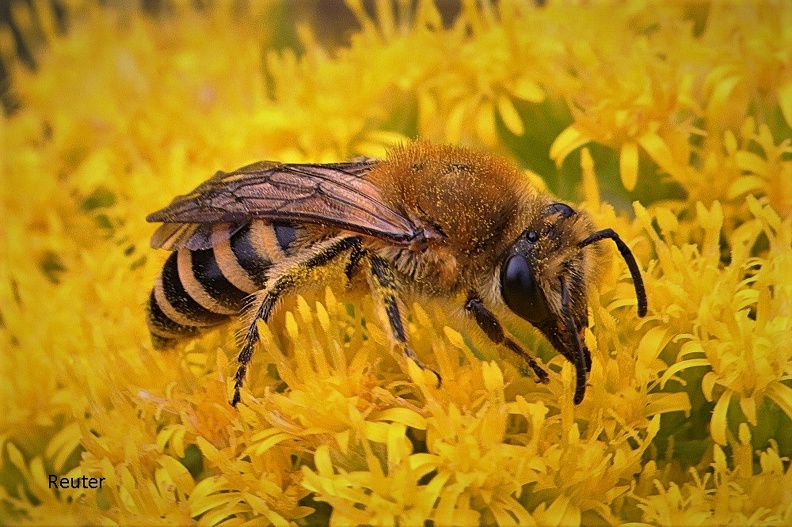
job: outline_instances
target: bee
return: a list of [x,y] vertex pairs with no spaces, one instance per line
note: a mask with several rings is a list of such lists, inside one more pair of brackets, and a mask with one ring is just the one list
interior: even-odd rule
[[629,270],[635,288],[639,317],[647,313],[647,298],[639,267],[629,248],[612,229],[596,230],[589,215],[538,191],[513,164],[496,156],[466,148],[417,141],[392,149],[385,160],[362,158],[331,164],[291,164],[263,161],[226,173],[221,171],[187,195],[176,197],[169,206],[148,216],[148,222],[162,222],[152,237],[152,247],[171,250],[148,300],[148,324],[155,347],[162,347],[227,321],[249,304],[250,319],[239,354],[231,404],[237,405],[246,372],[259,338],[257,321],[268,322],[282,297],[328,277],[328,267],[350,281],[361,275],[379,303],[393,342],[408,359],[418,360],[409,347],[403,319],[403,294],[457,299],[487,338],[521,356],[542,384],[550,382],[547,372],[504,329],[497,314],[513,313],[535,327],[576,369],[575,405],[583,401],[592,358],[583,336],[588,324],[587,289],[594,279],[603,250],[599,241],[613,239]]

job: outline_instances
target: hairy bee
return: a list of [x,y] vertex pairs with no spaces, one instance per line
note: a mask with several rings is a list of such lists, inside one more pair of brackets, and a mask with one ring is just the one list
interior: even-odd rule
[[639,317],[646,315],[647,301],[640,271],[630,250],[612,229],[595,230],[588,215],[537,191],[514,166],[502,158],[464,148],[416,142],[391,150],[386,160],[363,158],[335,164],[285,164],[261,161],[229,173],[220,172],[187,195],[176,197],[169,206],[148,216],[148,221],[163,223],[153,235],[152,247],[172,250],[148,300],[148,324],[155,344],[161,346],[224,322],[243,308],[247,297],[253,294],[252,317],[239,355],[232,404],[237,405],[246,370],[258,340],[257,320],[267,322],[281,297],[317,279],[319,270],[332,263],[342,265],[349,281],[360,271],[383,307],[393,340],[413,360],[401,316],[400,292],[457,298],[488,338],[522,356],[543,384],[550,381],[547,372],[505,332],[495,313],[509,310],[536,327],[576,369],[575,405],[583,400],[592,358],[583,338],[588,322],[586,293],[602,249],[595,242],[612,238],[630,270],[637,297]]

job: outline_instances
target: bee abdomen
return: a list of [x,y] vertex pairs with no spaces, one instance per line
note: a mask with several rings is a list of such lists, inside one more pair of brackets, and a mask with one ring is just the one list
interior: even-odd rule
[[285,256],[290,244],[296,239],[296,229],[287,225],[273,225],[257,220],[236,228],[232,236],[228,236],[231,226],[224,224],[216,225],[212,234],[213,247],[209,249],[195,250],[182,249],[172,253],[165,263],[149,298],[148,307],[148,324],[155,347],[166,347],[178,339],[196,336],[203,329],[223,324],[243,309],[246,297],[262,288],[266,280],[268,269]]

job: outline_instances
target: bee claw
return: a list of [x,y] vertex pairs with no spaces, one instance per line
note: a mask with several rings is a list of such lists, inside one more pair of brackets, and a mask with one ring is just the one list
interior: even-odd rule
[[549,374],[540,366],[532,359],[528,360],[528,364],[537,377],[538,378],[537,382],[540,384],[548,384],[550,381]]
[[418,362],[419,367],[430,372],[436,377],[437,381],[435,387],[437,388],[441,388],[442,386],[442,376],[435,370],[419,363]]
[[442,376],[435,370],[425,365],[417,356],[411,348],[404,346],[404,355],[408,360],[412,360],[421,370],[427,370],[433,374],[437,379],[436,387],[439,388],[442,386]]

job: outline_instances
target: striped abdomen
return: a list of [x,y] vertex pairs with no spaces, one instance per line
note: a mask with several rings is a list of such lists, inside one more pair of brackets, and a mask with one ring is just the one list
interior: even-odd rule
[[290,246],[296,237],[296,228],[286,225],[273,225],[260,220],[254,220],[242,227],[229,238],[229,224],[216,225],[212,234],[212,248],[200,250],[181,249],[171,253],[157,279],[148,301],[147,321],[155,347],[164,347],[178,339],[197,335],[203,329],[222,324],[240,313],[248,296],[262,288],[266,280],[269,267],[286,256]]

